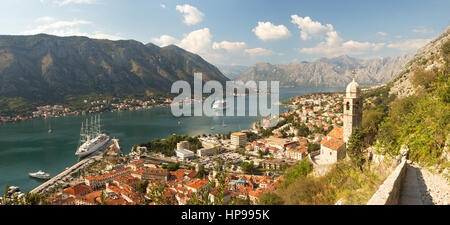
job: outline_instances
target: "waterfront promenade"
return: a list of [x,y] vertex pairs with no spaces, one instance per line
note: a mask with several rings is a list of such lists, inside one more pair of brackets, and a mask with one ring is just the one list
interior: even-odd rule
[[60,181],[62,181],[66,179],[66,178],[70,179],[70,175],[84,168],[94,161],[102,159],[102,155],[97,153],[90,156],[80,161],[69,168],[68,168],[59,174],[50,179],[32,190],[31,193],[43,193],[48,189],[53,187]]

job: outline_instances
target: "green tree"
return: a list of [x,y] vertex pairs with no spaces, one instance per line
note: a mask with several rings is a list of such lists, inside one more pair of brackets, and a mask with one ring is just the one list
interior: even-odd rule
[[46,200],[45,196],[41,195],[42,194],[27,192],[24,197],[25,205],[47,205],[50,203]]
[[304,177],[308,175],[313,169],[313,165],[312,164],[307,158],[303,159],[295,165],[288,169],[287,170],[284,176],[284,177],[283,181],[285,185],[287,185],[293,182],[299,177]]
[[165,188],[162,184],[158,183],[154,183],[149,189],[149,193],[147,195],[150,200],[151,201],[157,205],[168,205],[172,204],[171,199],[167,198],[164,197],[165,189]]
[[307,146],[308,153],[310,153],[320,150],[320,144],[309,142],[308,141]]
[[143,194],[145,194],[147,190],[148,184],[149,184],[148,180],[144,180],[137,184],[137,191]]
[[203,178],[208,175],[208,172],[207,172],[202,164],[201,165],[200,163],[199,168],[195,177],[198,178]]
[[4,205],[8,205],[9,203],[7,199],[8,195],[9,187],[11,186],[7,185],[6,186],[3,196],[2,200],[3,200],[2,204]]
[[258,203],[262,205],[283,205],[283,200],[274,192],[265,192],[261,194],[259,198],[259,202]]
[[108,198],[104,190],[102,190],[100,198],[100,200],[99,204],[102,205],[108,205]]
[[257,170],[256,166],[255,166],[253,161],[249,161],[251,162],[243,162],[241,166],[243,171],[248,174],[254,174]]
[[349,139],[346,151],[350,158],[353,164],[354,165],[360,168],[361,171],[363,171],[363,166],[366,160],[365,157],[363,150],[364,152],[364,138],[365,136],[363,132],[358,128],[354,128],[352,134]]

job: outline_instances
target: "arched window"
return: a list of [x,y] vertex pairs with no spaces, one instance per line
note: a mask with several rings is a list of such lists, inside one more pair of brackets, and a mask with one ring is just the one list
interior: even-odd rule
[[350,110],[350,103],[348,101],[346,104],[346,110]]

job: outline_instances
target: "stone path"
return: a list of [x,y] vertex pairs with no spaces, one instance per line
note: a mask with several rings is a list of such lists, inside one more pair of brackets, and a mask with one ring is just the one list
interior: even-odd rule
[[422,201],[427,205],[450,205],[450,188],[449,181],[445,177],[440,174],[434,174],[426,169],[419,167],[419,171],[418,176],[419,183],[423,184],[420,189],[422,196]]
[[426,169],[420,167],[416,165],[407,164],[407,168],[405,176],[402,185],[399,201],[399,205],[448,205],[450,202],[450,186],[448,182],[442,175],[438,174],[434,174],[430,172]]
[[422,205],[423,203],[421,198],[421,194],[419,190],[420,186],[419,181],[417,175],[417,168],[407,164],[406,173],[402,183],[402,186],[399,199],[399,205]]

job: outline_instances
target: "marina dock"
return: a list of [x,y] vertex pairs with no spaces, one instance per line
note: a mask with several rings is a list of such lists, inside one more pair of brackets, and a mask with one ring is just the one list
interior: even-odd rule
[[72,174],[84,168],[94,161],[99,160],[103,157],[102,155],[97,153],[90,156],[80,161],[69,168],[40,185],[32,190],[31,193],[43,193],[48,189],[52,187],[60,181],[64,180],[66,178]]

